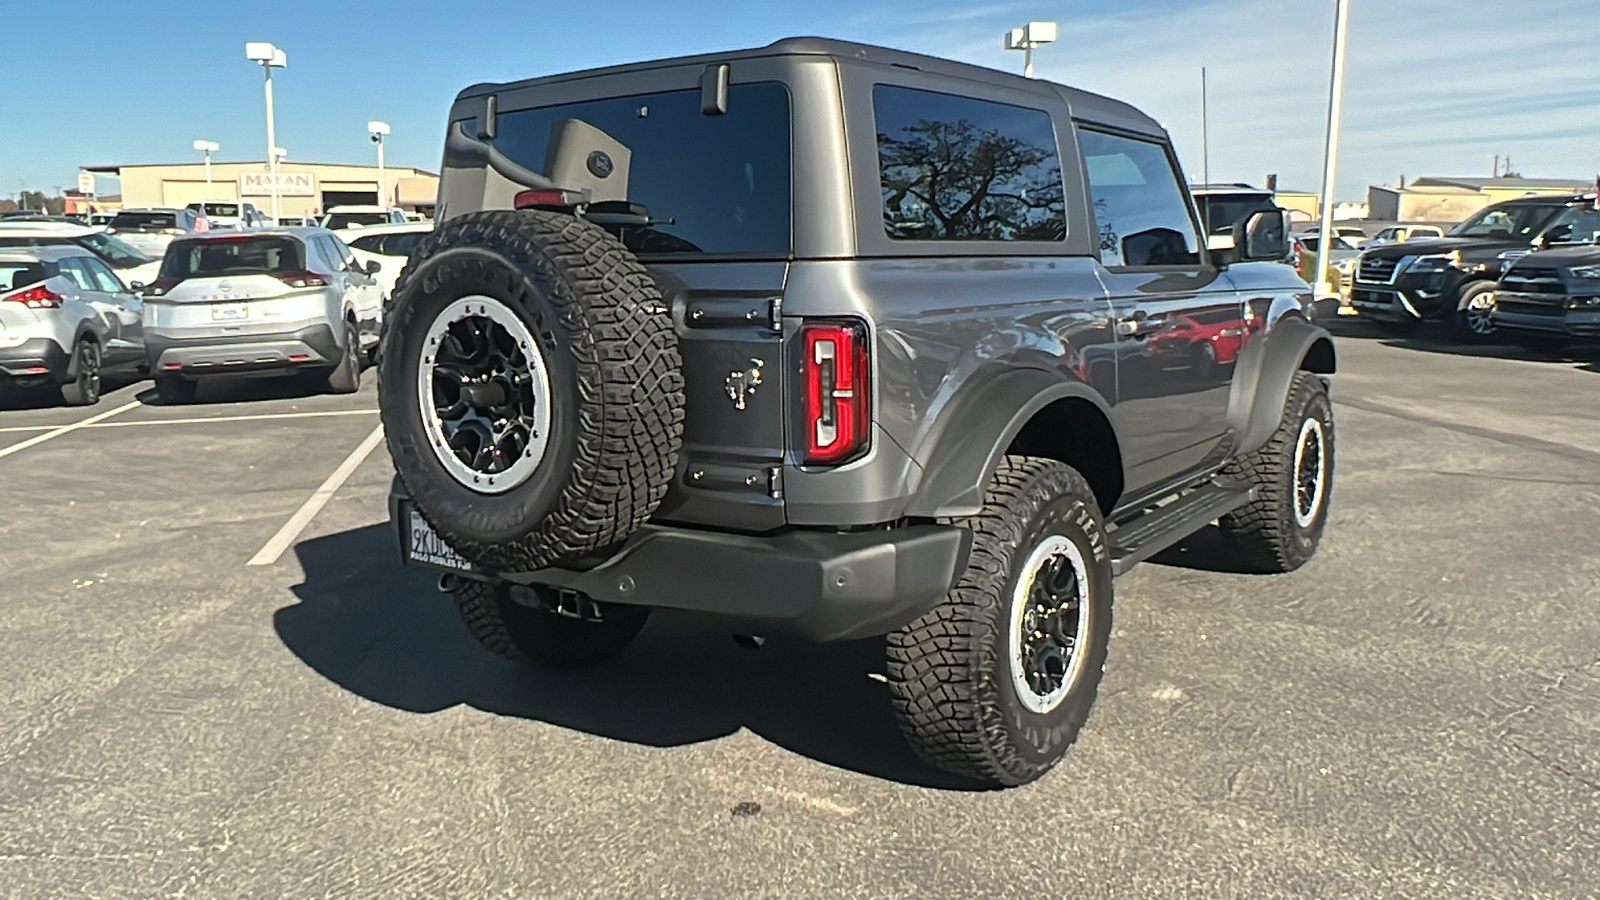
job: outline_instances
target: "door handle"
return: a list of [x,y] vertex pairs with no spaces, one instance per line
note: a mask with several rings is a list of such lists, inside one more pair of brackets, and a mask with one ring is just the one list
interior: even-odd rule
[[1163,320],[1142,315],[1136,315],[1116,320],[1116,332],[1119,336],[1128,337],[1139,337],[1158,331],[1163,325]]

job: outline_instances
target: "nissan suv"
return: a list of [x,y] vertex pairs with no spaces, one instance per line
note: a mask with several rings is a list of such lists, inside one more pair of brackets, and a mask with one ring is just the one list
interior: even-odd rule
[[1331,338],[1308,319],[1312,296],[1288,266],[1282,212],[1252,211],[1211,251],[1167,131],[1132,105],[1057,84],[877,47],[804,37],[756,49],[468,87],[447,118],[437,229],[420,240],[397,284],[383,341],[379,404],[396,475],[390,510],[406,562],[438,569],[468,629],[492,652],[566,669],[596,664],[625,649],[655,607],[705,616],[744,638],[882,639],[887,692],[909,743],[933,765],[992,786],[1032,781],[1057,763],[1086,721],[1108,655],[1114,576],[1214,521],[1240,569],[1284,573],[1309,561],[1327,524],[1334,458]]

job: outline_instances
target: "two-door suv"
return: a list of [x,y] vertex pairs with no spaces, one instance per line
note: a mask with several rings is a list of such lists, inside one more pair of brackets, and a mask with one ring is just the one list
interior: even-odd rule
[[[1086,722],[1112,635],[1112,576],[1215,521],[1242,568],[1292,571],[1312,556],[1326,523],[1335,457],[1327,378],[1336,363],[1331,339],[1308,320],[1309,288],[1286,266],[1282,212],[1258,211],[1236,224],[1229,247],[1210,252],[1166,131],[1128,104],[1054,84],[892,50],[807,37],[740,52],[675,59],[465,89],[450,111],[436,228],[411,254],[386,320],[379,404],[397,476],[390,509],[408,562],[439,567],[468,627],[490,650],[563,668],[595,663],[623,650],[655,607],[702,613],[743,636],[786,634],[822,642],[886,636],[886,682],[909,742],[933,764],[989,784],[1023,784],[1050,769]],[[1176,323],[1233,320],[1243,346],[1228,360],[1171,346]]]

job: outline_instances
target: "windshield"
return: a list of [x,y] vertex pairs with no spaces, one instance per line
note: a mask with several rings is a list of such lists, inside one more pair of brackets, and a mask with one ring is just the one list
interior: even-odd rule
[[201,240],[186,240],[174,242],[167,251],[160,273],[163,278],[177,279],[231,275],[270,274],[301,271],[305,268],[301,243],[293,238],[281,236],[265,236],[245,239]]
[[1276,208],[1269,197],[1260,195],[1234,196],[1203,196],[1199,198],[1200,210],[1210,234],[1231,234],[1233,225],[1244,219],[1251,213],[1262,210],[1272,210]]
[[1516,238],[1531,239],[1545,228],[1547,223],[1566,207],[1556,206],[1517,205],[1486,208],[1453,228],[1449,233],[1453,237]]
[[113,229],[137,231],[154,231],[177,228],[176,216],[172,213],[137,213],[123,212],[116,215],[108,226]]
[[107,234],[98,232],[85,235],[78,239],[79,243],[103,257],[116,268],[132,268],[152,262],[152,258],[136,250],[127,244]]
[[1574,207],[1569,209],[1554,221],[1543,235],[1546,243],[1565,243],[1584,244],[1600,242],[1600,209],[1581,207]]
[[[493,148],[525,168],[559,179],[565,171],[580,179],[597,168],[624,179],[611,195],[642,206],[609,225],[635,253],[734,253],[786,257],[790,251],[790,105],[786,87],[773,81],[731,85],[724,115],[704,115],[699,90],[685,90],[596,100],[499,114]],[[563,136],[552,147],[552,133]],[[595,176],[588,183],[606,185]]]
[[322,227],[335,230],[358,226],[384,224],[390,221],[387,213],[379,212],[371,212],[369,213],[337,213],[328,215],[323,219]]

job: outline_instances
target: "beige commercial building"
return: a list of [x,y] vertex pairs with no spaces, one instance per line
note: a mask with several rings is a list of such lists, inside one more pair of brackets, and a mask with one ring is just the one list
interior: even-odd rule
[[1530,195],[1558,195],[1594,191],[1594,182],[1556,179],[1536,179],[1516,177],[1464,178],[1421,177],[1408,185],[1402,176],[1399,187],[1371,186],[1368,193],[1369,219],[1385,221],[1453,223],[1463,220],[1491,204]]
[[[82,167],[87,172],[120,177],[122,207],[179,207],[202,200],[247,200],[270,216],[273,184],[264,162],[211,162],[209,184],[203,163],[102,165]],[[280,162],[277,185],[282,216],[321,214],[332,206],[379,204],[380,191],[377,166],[285,161]],[[392,206],[431,214],[437,192],[438,174],[407,166],[385,166],[383,192]]]

